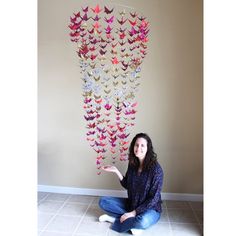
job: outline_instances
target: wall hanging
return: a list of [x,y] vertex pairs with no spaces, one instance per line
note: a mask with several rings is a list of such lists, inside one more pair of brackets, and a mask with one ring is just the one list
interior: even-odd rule
[[71,41],[76,44],[76,50],[81,70],[80,71],[83,84],[82,92],[83,98],[84,119],[86,120],[87,124],[85,131],[87,140],[90,146],[97,154],[96,158],[97,174],[100,174],[100,168],[104,159],[110,157],[114,164],[117,158],[121,161],[127,160],[128,154],[130,129],[135,125],[135,117],[137,113],[137,106],[136,95],[140,82],[140,76],[141,66],[147,53],[147,44],[148,40],[149,24],[144,16],[139,14],[135,11],[131,11],[126,8],[106,6],[101,6],[97,4],[96,6],[85,6],[71,16],[69,25]]

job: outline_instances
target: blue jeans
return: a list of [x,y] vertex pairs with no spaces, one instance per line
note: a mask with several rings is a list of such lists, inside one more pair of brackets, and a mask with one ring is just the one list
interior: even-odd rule
[[120,222],[120,218],[123,214],[127,212],[126,205],[126,200],[128,200],[124,198],[110,197],[101,197],[99,201],[99,205],[101,209],[102,209],[109,215],[115,217],[115,221],[111,228],[116,231],[119,232],[126,232],[131,229],[145,229],[156,223],[157,223],[160,218],[160,213],[154,210],[150,209],[140,214],[135,217],[131,217],[127,219],[122,223]]

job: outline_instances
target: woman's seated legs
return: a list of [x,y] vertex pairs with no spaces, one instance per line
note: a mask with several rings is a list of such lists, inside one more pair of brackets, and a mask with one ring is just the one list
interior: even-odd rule
[[140,214],[135,217],[131,217],[127,219],[122,223],[118,220],[116,220],[112,226],[112,229],[118,232],[126,232],[130,230],[133,234],[133,229],[145,229],[158,222],[158,221],[160,217],[160,213],[154,210],[148,210],[143,213]]
[[99,205],[101,209],[102,209],[106,212],[111,216],[118,218],[126,212],[126,199],[124,198],[112,197],[108,197],[104,196],[106,197],[101,197],[99,201]]

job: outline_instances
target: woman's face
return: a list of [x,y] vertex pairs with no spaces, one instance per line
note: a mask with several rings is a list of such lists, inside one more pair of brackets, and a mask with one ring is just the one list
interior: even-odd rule
[[136,157],[140,160],[144,160],[145,157],[147,152],[147,140],[143,138],[138,138],[135,143],[134,148],[134,153]]

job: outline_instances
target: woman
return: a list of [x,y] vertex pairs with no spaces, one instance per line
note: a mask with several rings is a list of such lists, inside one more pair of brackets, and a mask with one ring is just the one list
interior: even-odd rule
[[130,229],[133,235],[138,235],[145,229],[154,224],[159,220],[162,209],[161,206],[161,192],[163,180],[163,172],[161,167],[157,161],[157,156],[153,149],[152,142],[149,136],[144,133],[138,133],[133,139],[129,148],[129,160],[128,169],[124,177],[115,166],[108,165],[101,167],[104,171],[116,173],[122,186],[127,189],[128,198],[106,197],[100,197],[99,205],[107,214],[99,216],[99,221],[102,222],[107,221],[112,223],[112,229],[118,232],[128,232]]

